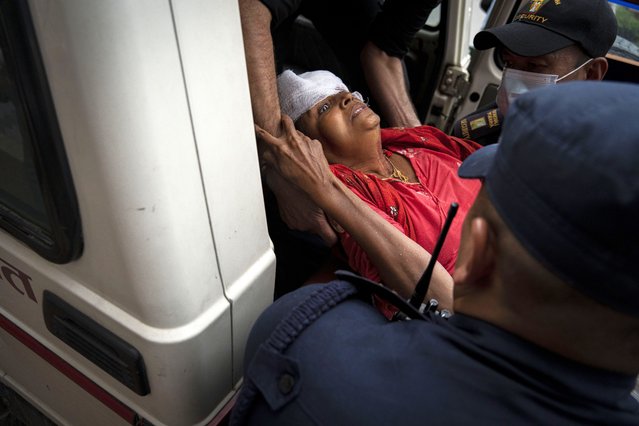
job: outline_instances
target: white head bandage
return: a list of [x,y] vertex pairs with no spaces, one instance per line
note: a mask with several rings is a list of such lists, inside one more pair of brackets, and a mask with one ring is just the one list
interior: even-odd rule
[[[282,113],[290,116],[294,122],[314,105],[320,101],[328,97],[344,91],[349,92],[348,88],[341,80],[331,72],[322,70],[306,72],[298,75],[289,70],[286,70],[277,77],[278,93]],[[357,92],[353,92],[354,96],[362,102],[362,95]]]

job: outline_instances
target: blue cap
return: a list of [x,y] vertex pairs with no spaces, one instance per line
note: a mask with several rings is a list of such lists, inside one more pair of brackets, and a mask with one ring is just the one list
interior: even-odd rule
[[550,2],[546,1],[526,1],[510,23],[479,32],[474,39],[474,46],[480,50],[503,46],[517,55],[529,57],[542,56],[576,43],[590,57],[604,57],[615,41],[618,29],[616,15],[607,0],[578,0]]
[[479,150],[467,158],[458,170],[461,178],[483,178],[491,201],[509,228],[530,254],[558,276],[581,292],[616,310],[639,317],[639,85],[601,82],[571,82],[531,91],[517,98],[505,121],[499,143]]

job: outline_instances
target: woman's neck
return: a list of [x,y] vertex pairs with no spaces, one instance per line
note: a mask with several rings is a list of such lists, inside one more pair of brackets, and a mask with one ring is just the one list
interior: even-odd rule
[[[369,174],[375,175],[383,179],[395,179],[405,182],[416,182],[418,181],[410,161],[402,156],[391,152],[382,148],[381,134],[378,130],[375,134],[369,133],[358,136],[356,144],[348,144],[346,147],[339,150],[333,150],[329,149],[330,154],[327,157],[331,163],[335,163],[344,165],[354,170]],[[329,147],[337,146],[337,144],[329,145]]]
[[356,165],[352,168],[360,171],[366,173],[371,173],[379,176],[385,178],[390,176],[393,172],[393,166],[388,160],[388,158],[380,146],[380,150],[375,150],[375,154]]
[[388,178],[393,173],[394,167],[389,161],[387,156],[381,148],[381,145],[378,149],[374,150],[370,155],[365,158],[361,158],[358,162],[353,162],[349,167],[362,172],[376,175],[383,178]]

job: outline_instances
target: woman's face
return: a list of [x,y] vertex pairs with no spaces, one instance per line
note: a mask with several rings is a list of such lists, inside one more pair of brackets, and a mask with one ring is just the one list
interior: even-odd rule
[[378,145],[380,138],[380,118],[364,103],[356,99],[350,92],[341,92],[335,95],[326,98],[316,104],[298,119],[295,126],[310,138],[319,140],[322,144],[326,156],[329,163],[341,163],[349,166],[350,160],[357,160],[361,154],[370,153],[372,143]]

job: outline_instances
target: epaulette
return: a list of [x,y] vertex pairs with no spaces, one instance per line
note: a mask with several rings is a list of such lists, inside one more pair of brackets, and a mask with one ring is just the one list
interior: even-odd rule
[[489,143],[481,143],[484,141],[496,142],[501,131],[501,127],[503,123],[503,116],[496,107],[476,112],[467,116],[456,122],[451,133],[453,136],[472,140],[485,145]]

